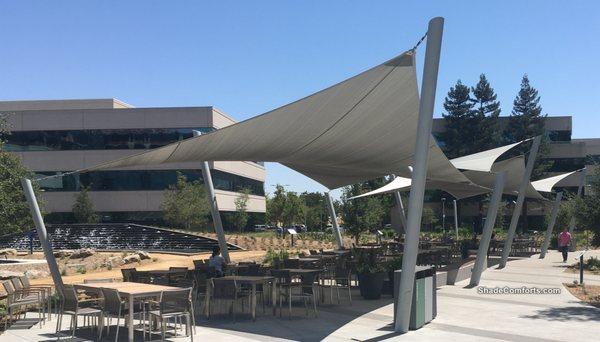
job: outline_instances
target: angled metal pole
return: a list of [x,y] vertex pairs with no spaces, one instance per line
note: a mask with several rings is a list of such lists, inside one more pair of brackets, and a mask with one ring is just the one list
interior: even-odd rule
[[453,200],[454,212],[454,219],[456,236],[457,242],[459,238],[458,215],[457,206],[457,200],[455,199]]
[[444,19],[440,16],[430,20],[427,33],[427,41],[421,91],[419,114],[415,147],[411,189],[408,206],[408,213],[402,264],[402,272],[398,294],[398,304],[396,310],[395,331],[402,333],[408,332],[412,302],[415,272],[417,257],[424,196],[428,165],[429,147],[431,136],[432,118],[434,107],[442,39]]
[[489,205],[486,217],[486,220],[478,250],[474,267],[471,276],[470,285],[474,286],[478,285],[483,271],[487,266],[487,256],[491,237],[496,220],[499,206],[502,197],[507,171],[503,171],[496,174],[494,188]]
[[43,252],[56,288],[63,294],[63,283],[59,268],[53,253],[52,245],[48,239],[48,235],[38,204],[30,179],[23,178],[21,180],[21,184],[27,201],[29,206]]
[[337,220],[337,216],[336,215],[335,210],[332,199],[329,192],[325,192],[327,203],[328,208],[330,216],[332,223],[332,231],[337,243],[338,249],[344,249],[344,245],[343,241]]
[[[587,172],[587,171],[586,167],[580,171],[580,180],[577,193],[577,197],[582,197],[583,193],[583,189]],[[569,229],[569,233],[572,235],[574,231],[575,227],[575,216],[572,216],[570,220]]]
[[541,259],[545,258],[551,239],[558,212],[560,207],[561,202],[563,193],[559,191],[556,196],[552,210],[551,215],[550,221],[547,229],[539,258]]
[[[395,193],[394,191],[394,197],[397,204],[401,222],[402,226],[402,229],[397,229],[397,234],[400,235],[403,233],[402,230],[406,231],[406,216],[404,207],[400,191],[396,191]],[[392,175],[392,179],[394,179],[397,177],[394,175]]]
[[499,268],[505,268],[511,249],[512,244],[525,198],[527,186],[528,186],[535,162],[541,141],[541,136],[537,136],[533,140],[526,166],[525,172],[519,187],[517,199],[514,209],[504,246],[499,266]]
[[[228,264],[230,261],[226,239],[215,193],[211,173],[208,162],[204,160],[201,165],[203,180],[207,191],[207,195],[211,208],[211,212],[214,228],[217,235],[219,245],[223,257]],[[197,136],[201,135],[201,132],[193,130],[193,136]]]

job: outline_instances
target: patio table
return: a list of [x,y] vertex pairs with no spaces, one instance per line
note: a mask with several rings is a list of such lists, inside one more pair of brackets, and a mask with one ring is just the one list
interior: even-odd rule
[[[265,285],[272,282],[271,291],[271,302],[273,310],[273,315],[277,314],[276,313],[276,293],[275,278],[271,276],[224,276],[216,279],[233,280],[240,284],[251,285],[251,303],[252,319],[255,320],[256,318],[256,289],[257,285],[261,284]],[[208,319],[210,310],[210,299],[212,291],[212,282],[208,280],[207,289],[207,293],[205,297],[205,314]]]
[[[116,282],[110,283],[105,283],[77,284],[74,286],[78,289],[92,291],[98,291],[103,288],[117,290],[122,297],[128,300],[129,312],[134,312],[134,302],[136,299],[152,297],[159,297],[162,291],[181,290],[181,288],[168,286],[150,284],[129,282]],[[127,323],[128,329],[128,341],[134,341],[133,315],[128,315]]]

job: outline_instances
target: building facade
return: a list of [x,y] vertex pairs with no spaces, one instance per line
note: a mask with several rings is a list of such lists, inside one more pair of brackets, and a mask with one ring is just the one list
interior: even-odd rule
[[[5,148],[20,157],[26,167],[35,172],[37,177],[57,175],[88,167],[166,145],[193,136],[192,130],[208,132],[236,123],[232,118],[212,107],[135,108],[117,99],[95,99],[89,100],[11,101],[0,102],[0,113],[7,114],[11,131]],[[165,189],[176,183],[178,171],[191,180],[203,180],[199,163],[177,163],[151,167],[72,174],[40,181],[48,222],[69,222],[73,220],[72,207],[76,195],[83,185],[90,188],[90,196],[103,222],[127,222],[162,223],[161,207]],[[263,163],[249,161],[211,162],[210,166],[218,204],[226,228],[230,223],[231,213],[235,211],[235,200],[242,189],[249,189],[250,193],[247,209],[251,218],[249,224],[264,223],[265,208],[264,185],[266,173]]]
[[[550,149],[548,154],[545,158],[552,160],[552,166],[546,171],[545,178],[555,175],[580,169],[586,167],[588,171],[588,179],[596,169],[592,162],[600,160],[600,138],[580,139],[572,139],[572,116],[547,116],[544,121],[545,133],[550,141]],[[550,206],[534,201],[527,201],[526,209],[527,213],[527,228],[532,229],[544,229],[544,217],[550,210]],[[463,226],[469,226],[479,217],[486,212],[480,213],[480,207],[475,201],[463,200],[459,205],[460,211],[459,215]],[[556,188],[570,191],[576,193],[579,183],[578,176],[573,176],[565,179],[557,184]],[[428,194],[428,205],[438,212],[442,211],[441,199],[445,194],[431,190]],[[440,135],[445,131],[445,121],[442,117],[433,120],[432,132],[439,144],[444,145]],[[454,227],[452,196],[445,195],[446,199],[445,205],[447,218],[446,223],[447,227]],[[500,117],[500,126],[503,130],[507,126],[509,117]],[[510,206],[505,209],[505,214],[513,213]],[[510,216],[504,218],[505,223],[509,221]]]

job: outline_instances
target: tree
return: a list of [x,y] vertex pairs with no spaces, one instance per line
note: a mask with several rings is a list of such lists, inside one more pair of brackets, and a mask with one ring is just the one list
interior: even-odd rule
[[423,209],[422,216],[422,224],[425,228],[429,228],[430,230],[434,230],[435,226],[439,221],[439,219],[432,208],[428,207],[424,207]]
[[595,234],[592,243],[596,246],[600,246],[600,166],[596,164],[594,173],[589,177],[588,186],[586,188],[585,197],[581,198],[577,197],[575,200],[574,209],[575,216],[576,218],[577,228],[581,229],[590,230]]
[[[5,150],[5,144],[6,138],[10,133],[7,121],[7,115],[0,115],[0,224],[0,235],[10,234],[28,230],[33,228],[34,226],[29,207],[24,195],[20,181],[23,178],[33,178],[33,174],[23,166],[19,157]],[[37,182],[31,182],[41,210],[43,211],[43,203],[39,203],[40,195],[39,186]]]
[[470,97],[470,89],[458,80],[455,86],[451,87],[444,101],[443,105],[446,112],[442,114],[446,124],[446,130],[442,134],[444,152],[450,158],[456,158],[468,154],[473,147],[469,140],[471,139],[474,133],[478,128],[478,119],[475,115],[474,106],[473,102]]
[[89,196],[89,187],[84,186],[76,196],[72,209],[76,222],[81,223],[95,223],[99,222],[100,218],[95,212],[93,204]]
[[304,192],[299,196],[305,206],[305,217],[307,229],[312,230],[322,230],[324,227],[328,217],[328,213],[327,208],[326,199],[324,194],[320,192]]
[[238,227],[241,233],[248,223],[249,216],[247,212],[247,203],[249,199],[250,189],[243,189],[238,197],[234,201],[236,210],[233,216],[233,220],[234,224]]
[[349,200],[349,198],[359,195],[364,192],[363,185],[359,184],[343,187],[341,201],[341,216],[346,230],[354,239],[358,245],[361,234],[370,230],[381,228],[385,211],[384,207],[378,198],[372,196]]
[[198,181],[188,182],[186,177],[180,173],[178,173],[176,184],[171,186],[165,191],[164,200],[162,204],[164,218],[167,223],[179,228],[184,228],[188,230],[195,229],[200,230],[204,229],[208,221],[207,217],[210,210],[208,200],[202,183]]
[[502,132],[499,121],[499,117],[501,112],[500,103],[497,99],[497,96],[487,79],[485,74],[481,74],[478,82],[476,86],[471,88],[473,95],[472,101],[474,105],[476,122],[480,124],[479,130],[475,130],[476,135],[474,147],[481,150],[484,150],[497,147],[501,144],[502,136]]
[[[544,136],[537,156],[535,166],[532,175],[532,179],[539,179],[547,169],[551,167],[553,162],[545,158],[549,152],[549,140],[544,134],[544,121],[547,116],[542,114],[542,108],[539,103],[540,97],[537,90],[531,85],[527,75],[524,75],[521,82],[521,87],[513,103],[513,109],[510,116],[506,130],[504,132],[504,137],[507,143],[515,142],[540,135]],[[516,153],[525,154],[528,152],[528,146],[515,148]]]
[[279,223],[283,222],[283,212],[286,200],[287,195],[284,186],[277,184],[275,191],[272,198],[268,197],[266,205],[267,217],[269,222],[276,225],[279,225]]
[[289,226],[303,222],[304,216],[304,205],[302,201],[298,195],[294,192],[287,192],[282,214],[282,220],[285,226]]

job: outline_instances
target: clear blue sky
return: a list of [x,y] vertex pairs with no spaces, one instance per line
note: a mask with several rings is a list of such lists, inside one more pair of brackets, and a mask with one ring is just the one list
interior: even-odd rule
[[[433,1],[239,1],[0,1],[0,100],[116,97],[137,107],[214,105],[239,120],[254,116],[319,90],[390,58],[413,46],[426,30],[429,18],[442,15],[446,19],[435,116],[440,116],[442,99],[457,78],[470,85],[476,82],[480,73],[485,73],[499,95],[504,115],[509,115],[523,73],[527,73],[533,85],[539,90],[544,111],[550,115],[574,115],[574,137],[599,137],[600,75],[598,64],[600,60],[600,1],[591,1]],[[282,166],[268,163],[267,192],[274,183],[289,184],[294,191],[324,190],[320,185]],[[425,49],[419,49],[421,59]]]

